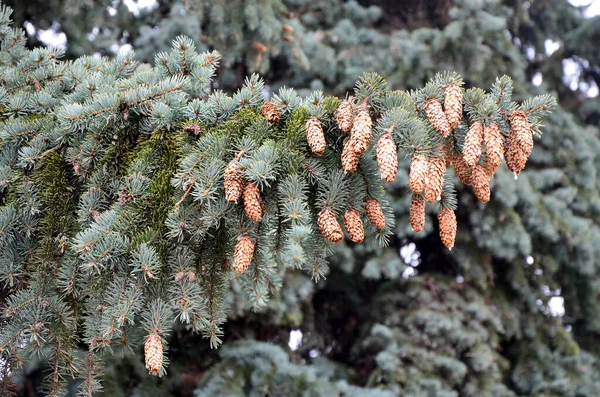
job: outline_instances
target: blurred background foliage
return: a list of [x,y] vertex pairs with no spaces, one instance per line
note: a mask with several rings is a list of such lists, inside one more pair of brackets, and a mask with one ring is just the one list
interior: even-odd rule
[[[459,184],[458,238],[451,253],[440,244],[433,211],[422,234],[414,234],[409,227],[408,160],[403,161],[396,181],[388,185],[397,219],[395,236],[388,249],[346,244],[339,249],[327,278],[316,283],[302,272],[286,272],[282,290],[272,298],[264,312],[256,313],[236,294],[237,286],[233,283],[224,347],[212,351],[207,341],[183,331],[175,332],[170,343],[171,366],[165,378],[148,376],[140,355],[108,358],[104,383],[107,396],[291,396],[394,396],[600,396],[600,131],[600,51],[600,2],[579,8],[565,0],[360,0],[237,0],[225,1],[193,0],[9,0],[16,25],[26,28],[30,46],[63,45],[69,59],[85,54],[110,55],[134,49],[138,60],[152,62],[156,53],[169,49],[175,36],[184,34],[194,39],[199,49],[218,49],[223,55],[217,87],[226,91],[237,89],[251,72],[260,71],[272,92],[287,84],[305,93],[315,89],[343,96],[363,71],[376,71],[386,78],[393,89],[410,89],[421,85],[438,71],[454,70],[464,76],[467,85],[489,87],[495,77],[506,73],[514,78],[516,100],[546,92],[557,95],[561,107],[551,116],[526,168],[516,182],[504,165],[492,182],[492,202],[481,205],[468,189]],[[44,362],[32,364],[20,382],[20,395],[35,396]]]

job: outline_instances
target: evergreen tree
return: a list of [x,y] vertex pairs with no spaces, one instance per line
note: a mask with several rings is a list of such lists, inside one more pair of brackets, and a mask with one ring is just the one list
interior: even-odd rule
[[[556,89],[562,106],[575,113],[575,117],[561,108],[550,116],[524,172],[514,181],[508,169],[500,166],[489,187],[453,161],[457,175],[442,185],[443,208],[456,208],[450,182],[456,184],[458,221],[455,248],[449,253],[441,244],[454,234],[447,216],[436,221],[438,207],[427,204],[424,231],[416,235],[408,212],[414,198],[407,191],[412,152],[401,156],[396,180],[385,187],[396,218],[388,249],[372,245],[372,233],[363,245],[342,246],[330,258],[333,264],[326,270],[323,264],[280,273],[281,265],[256,272],[272,291],[267,303],[264,292],[240,276],[221,297],[223,303],[205,302],[188,310],[190,327],[212,337],[227,310],[224,338],[286,343],[290,327],[303,330],[302,346],[292,354],[292,360],[305,360],[319,375],[316,382],[311,368],[292,364],[271,345],[226,342],[226,348],[210,352],[207,345],[191,338],[182,324],[172,339],[169,374],[185,373],[186,363],[196,362],[199,354],[207,358],[198,371],[209,369],[199,383],[197,395],[211,395],[216,389],[227,394],[267,393],[289,395],[301,389],[325,395],[351,393],[340,378],[368,388],[356,392],[360,394],[390,391],[405,395],[597,395],[595,338],[597,243],[600,242],[596,204],[598,202],[598,130],[580,124],[596,122],[597,101],[584,100],[583,91],[571,91],[563,83],[561,66],[565,58],[582,65],[581,82],[593,83],[598,63],[590,49],[598,19],[587,19],[565,2],[505,2],[511,8],[499,7],[496,2],[446,2],[412,6],[411,23],[401,12],[389,14],[356,3],[287,3],[287,12],[281,5],[267,2],[260,4],[260,16],[286,19],[259,24],[262,30],[244,28],[252,24],[252,3],[239,3],[244,16],[228,23],[206,2],[206,20],[195,14],[200,8],[195,2],[160,4],[154,11],[172,16],[155,21],[158,31],[140,29],[140,38],[130,42],[150,61],[156,48],[165,50],[174,35],[163,33],[200,25],[210,33],[205,37],[225,37],[209,44],[191,34],[202,50],[220,44],[227,70],[219,69],[219,83],[229,91],[254,69],[264,73],[274,92],[284,83],[300,88],[322,88],[343,96],[360,72],[373,69],[386,76],[391,88],[418,88],[438,70],[457,69],[469,86],[494,84],[494,76],[509,73],[514,79],[514,98],[525,99],[526,92]],[[344,144],[333,139],[343,135],[336,128],[335,99],[298,91],[308,99],[300,100],[291,91],[279,91],[280,122],[267,124],[258,113],[262,100],[261,80],[249,81],[246,86],[261,93],[242,107],[255,110],[243,115],[228,98],[215,92],[208,103],[192,100],[188,114],[176,114],[180,104],[195,97],[205,98],[207,86],[181,87],[187,98],[151,97],[152,108],[117,108],[108,125],[94,121],[95,112],[116,105],[108,102],[120,90],[148,89],[130,103],[161,93],[150,91],[152,83],[181,72],[194,77],[192,70],[184,70],[176,46],[171,54],[158,57],[154,74],[145,65],[124,71],[125,87],[110,86],[119,77],[118,62],[130,63],[131,54],[102,69],[103,61],[81,58],[74,66],[50,62],[35,69],[35,79],[8,83],[6,118],[38,122],[44,133],[14,143],[6,178],[20,186],[6,193],[5,204],[43,209],[42,215],[32,214],[29,242],[35,256],[22,259],[21,252],[6,254],[12,267],[23,263],[19,290],[33,285],[30,271],[63,270],[62,261],[81,260],[69,245],[82,228],[106,227],[107,239],[125,235],[109,261],[97,265],[120,269],[131,259],[131,278],[114,285],[92,285],[109,296],[111,290],[137,296],[134,284],[127,292],[129,280],[143,280],[142,291],[154,282],[152,296],[174,296],[169,276],[181,284],[180,290],[199,284],[197,294],[228,288],[222,285],[207,284],[221,269],[207,263],[205,275],[183,260],[188,256],[171,248],[214,238],[214,233],[172,231],[177,220],[167,218],[175,204],[189,212],[190,200],[211,206],[230,160],[243,169],[242,178],[267,184],[277,194],[263,197],[261,226],[270,223],[269,209],[277,208],[285,189],[297,182],[280,178],[287,174],[279,169],[273,179],[262,171],[272,166],[267,147],[256,164],[238,145],[225,155],[209,149],[222,146],[224,141],[207,142],[194,151],[209,154],[203,167],[181,168],[193,145],[209,134],[236,138],[242,130],[253,141],[271,138],[275,143],[294,132],[303,146],[303,155],[316,159],[306,182],[307,196],[289,202],[288,210],[306,200],[312,232],[318,236],[317,216],[332,189],[320,187],[319,170],[338,168]],[[381,178],[375,161],[380,137],[400,118],[407,123],[401,133],[391,132],[400,150],[422,145],[426,157],[441,154],[426,110],[427,99],[434,97],[444,106],[448,75],[442,75],[412,97],[419,110],[415,118],[387,113],[388,106],[403,109],[403,96],[383,95],[393,102],[370,101],[370,116],[375,120],[371,149],[362,157],[359,172],[366,172],[372,184]],[[486,98],[510,88],[511,82],[500,79],[488,94],[467,89],[463,100],[467,117],[453,134],[457,140],[451,159],[466,153],[467,127],[479,120],[488,127],[497,112]],[[145,313],[142,334],[136,324],[118,325],[126,340],[138,338],[134,345],[160,327],[152,316],[152,310],[164,310],[160,304],[139,308],[85,302],[98,310],[84,321],[108,329],[109,339],[117,339],[109,320],[119,310],[131,310],[133,320]],[[174,386],[141,375],[144,365],[134,360],[107,366],[105,385],[111,393],[130,383],[130,392],[144,395],[174,389]],[[303,123],[313,116],[322,122],[327,148],[321,159],[310,155]],[[114,349],[119,343],[76,357],[90,377],[81,389],[96,387],[100,350]],[[64,87],[53,86],[50,69],[83,67]],[[63,136],[70,129],[61,112],[67,104],[80,103],[82,108],[66,117],[86,115],[67,139]],[[71,279],[73,291],[63,275],[63,288],[76,300],[84,300],[89,281]],[[547,303],[557,293],[565,298],[567,317],[549,317]],[[194,232],[213,218],[183,211],[179,226],[195,222]],[[343,207],[357,207],[366,197],[348,194],[362,190],[351,181]],[[217,310],[218,320],[194,328],[196,314]],[[44,347],[50,368],[60,361],[53,339]],[[487,168],[489,153],[485,138],[478,158],[480,177]],[[303,226],[290,219],[299,234],[286,235],[293,242],[296,238],[304,256]],[[560,49],[548,57],[543,48],[548,38],[560,40]],[[170,185],[170,176],[189,175],[198,179],[184,190],[185,180]],[[255,236],[257,256],[277,252]],[[56,130],[38,120],[40,114],[59,117]],[[233,267],[236,236],[232,235],[226,251]],[[253,43],[272,37],[260,58]],[[510,138],[510,118],[498,119],[501,131]],[[540,71],[544,80],[540,89],[526,83]],[[72,24],[84,39],[93,24]],[[400,273],[414,266],[419,275],[400,281]],[[90,181],[100,163],[115,167]],[[289,23],[279,36],[261,36],[271,29]],[[45,99],[58,98],[57,104],[28,99],[31,91]],[[79,81],[95,76],[88,94]],[[194,255],[220,256],[210,247]],[[396,28],[391,34],[377,24],[383,21]],[[315,286],[309,277],[330,273]],[[324,172],[331,187],[344,185]],[[212,71],[196,71],[204,84]],[[84,349],[89,350],[92,335],[83,335]],[[42,142],[50,135],[59,148],[47,153],[54,143]],[[506,111],[515,106],[509,101],[496,104]],[[187,323],[176,306],[177,324]],[[116,221],[105,217],[112,204]],[[339,224],[345,215],[332,207]],[[194,354],[179,351],[192,343]],[[215,34],[237,29],[242,35]],[[475,201],[490,195],[487,206]],[[92,259],[74,266],[95,266]],[[415,123],[430,126],[426,134]],[[256,117],[262,126],[244,120]],[[228,376],[223,368],[231,368],[235,376]],[[78,48],[69,44],[72,57]]]

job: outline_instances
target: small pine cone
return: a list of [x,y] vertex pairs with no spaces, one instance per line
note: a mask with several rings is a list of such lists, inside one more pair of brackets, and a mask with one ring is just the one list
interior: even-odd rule
[[376,199],[370,198],[365,204],[365,212],[371,224],[379,230],[384,229],[386,224],[385,217],[381,206]]
[[426,201],[422,195],[413,195],[410,206],[410,211],[409,218],[410,224],[413,230],[417,233],[421,232],[424,228],[425,222],[425,211]]
[[354,118],[353,111],[353,107],[352,102],[348,100],[345,100],[338,106],[336,118],[339,129],[344,132],[350,132],[352,127]]
[[444,137],[448,137],[452,131],[445,114],[440,103],[437,99],[432,98],[427,100],[424,107],[425,112],[428,119],[437,132],[438,132]]
[[465,161],[467,165],[471,168],[478,163],[481,153],[484,136],[484,129],[483,125],[480,121],[476,121],[470,126],[465,138],[462,154]]
[[244,181],[242,172],[240,167],[238,161],[234,159],[230,162],[226,168],[224,175],[224,184],[226,200],[229,202],[234,203],[240,199],[244,189]]
[[522,151],[517,142],[513,133],[512,132],[506,140],[506,155],[505,157],[506,163],[510,171],[514,173],[515,177],[524,169],[528,158]]
[[325,237],[330,241],[334,243],[340,243],[343,239],[343,233],[341,227],[332,211],[328,209],[324,209],[319,213],[317,222],[321,233]]
[[261,112],[266,119],[270,122],[279,122],[280,120],[280,110],[277,104],[276,104],[272,102],[265,102],[261,108]]
[[344,171],[346,174],[355,172],[359,162],[360,156],[354,149],[354,140],[350,137],[345,140],[343,145],[343,149],[341,157],[341,160]]
[[398,163],[397,148],[391,134],[387,133],[379,139],[377,147],[377,159],[382,179],[386,182],[391,182],[395,179],[398,168]]
[[513,111],[510,117],[511,130],[511,134],[515,134],[516,141],[521,150],[525,155],[527,157],[529,157],[533,149],[534,143],[533,139],[533,135],[531,129],[525,113],[521,111]]
[[252,260],[254,255],[255,245],[251,237],[247,233],[239,236],[235,247],[234,256],[233,267],[237,274],[241,274],[247,270]]
[[312,152],[318,156],[321,156],[324,152],[326,148],[326,142],[324,134],[321,123],[316,116],[312,116],[306,123],[305,127],[307,136],[307,140]]
[[145,364],[150,373],[154,375],[158,375],[162,369],[163,361],[163,349],[162,342],[159,336],[154,333],[146,338],[144,345]]
[[351,241],[358,243],[362,243],[364,240],[364,229],[362,220],[359,211],[355,209],[348,209],[344,216],[344,226],[346,230]]
[[463,97],[463,93],[460,87],[456,84],[449,84],[445,89],[445,96],[444,105],[445,115],[449,125],[451,129],[456,129],[459,125],[461,121],[462,117],[463,104],[462,103]]
[[487,203],[490,199],[490,191],[489,178],[485,168],[477,164],[473,169],[472,174],[472,185],[475,196],[483,203]]
[[411,162],[409,176],[409,184],[411,189],[414,194],[422,194],[425,189],[428,165],[428,160],[426,156],[418,153],[413,156]]
[[452,249],[454,245],[457,231],[457,221],[455,213],[452,209],[446,208],[442,208],[438,214],[439,227],[440,231],[440,237],[442,242],[447,249]]
[[260,190],[256,184],[252,182],[246,184],[243,195],[243,201],[244,209],[247,215],[251,220],[255,222],[259,222],[262,218],[262,206],[261,208],[262,201],[260,195]]
[[351,131],[351,138],[354,142],[354,149],[357,154],[362,155],[368,149],[370,141],[372,137],[372,121],[371,117],[366,109],[361,109],[358,113],[353,123]]
[[497,124],[493,123],[485,127],[484,132],[484,141],[486,149],[486,156],[487,160],[485,169],[490,178],[494,175],[497,169],[501,165],[504,155],[504,139]]
[[425,197],[428,202],[435,202],[441,198],[442,189],[444,176],[446,172],[446,165],[444,160],[439,157],[433,157],[428,161],[427,178],[427,182],[425,188]]
[[471,167],[468,166],[462,155],[454,155],[451,159],[451,163],[454,168],[456,174],[461,182],[466,185],[471,185]]

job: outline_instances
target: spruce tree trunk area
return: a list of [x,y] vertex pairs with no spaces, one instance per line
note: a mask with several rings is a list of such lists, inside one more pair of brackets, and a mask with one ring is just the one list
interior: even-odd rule
[[[84,55],[115,57],[120,47],[136,50],[135,61],[160,65],[160,52],[172,57],[172,41],[182,34],[192,39],[199,52],[218,50],[222,56],[215,78],[207,89],[232,95],[258,72],[265,81],[264,93],[276,103],[289,86],[305,97],[317,90],[344,99],[364,72],[376,72],[387,80],[389,90],[418,90],[439,72],[457,71],[467,87],[491,87],[505,74],[513,78],[513,99],[521,104],[529,98],[549,94],[557,98],[558,106],[544,121],[525,169],[517,177],[503,164],[490,182],[491,200],[485,203],[453,173],[449,177],[456,186],[456,241],[450,251],[440,239],[439,205],[427,204],[425,229],[416,234],[411,227],[410,157],[399,157],[396,179],[384,185],[394,223],[387,247],[346,241],[336,246],[324,274],[291,267],[273,272],[281,278],[281,289],[273,288],[262,307],[248,297],[242,280],[224,280],[222,343],[217,348],[206,334],[194,334],[179,322],[168,338],[166,376],[151,376],[145,366],[143,344],[130,353],[102,354],[104,396],[125,396],[415,396],[464,397],[487,396],[600,396],[600,95],[600,15],[591,16],[565,0],[508,0],[494,1],[448,0],[423,1],[365,0],[233,0],[229,2],[205,0],[158,1],[134,14],[123,1],[7,0],[2,3],[13,8],[14,27],[28,27],[27,48],[45,46],[39,31],[53,28],[66,36],[65,60],[74,60]],[[172,185],[177,176],[180,148],[190,149],[205,132],[196,122],[189,122],[175,134],[154,135],[136,148],[146,133],[141,129],[129,135],[113,135],[121,152],[109,152],[123,177],[141,162],[152,164],[151,203],[156,212],[136,213],[140,225],[151,225],[139,241],[165,231],[165,222],[175,201],[169,199],[188,187]],[[54,176],[47,191],[69,190],[52,220],[66,230],[72,230],[79,198],[86,191],[71,163],[51,154],[42,174]],[[15,379],[14,396],[30,397],[47,395],[42,386],[51,366],[47,355],[28,363]],[[269,115],[241,109],[221,130],[248,131],[247,126]],[[193,263],[199,277],[233,267],[238,262],[203,263]],[[80,332],[76,344],[81,364],[88,356],[87,335]],[[4,312],[13,287],[0,283],[0,306]],[[67,379],[66,396],[75,396],[82,380]],[[156,251],[161,258],[172,254],[167,242],[158,241]],[[0,194],[2,211],[19,193]],[[61,236],[56,236],[38,250],[52,250]],[[227,231],[216,228],[210,237],[228,239]],[[200,244],[200,256],[216,247]],[[299,112],[284,113],[281,118],[293,119]],[[259,219],[262,208],[274,202],[257,203]],[[311,192],[309,199],[316,202],[318,193]]]

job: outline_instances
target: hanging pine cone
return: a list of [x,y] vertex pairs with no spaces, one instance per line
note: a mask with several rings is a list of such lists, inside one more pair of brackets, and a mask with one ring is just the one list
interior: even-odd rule
[[463,98],[463,93],[460,87],[456,84],[450,84],[445,87],[445,96],[444,105],[445,115],[449,125],[452,130],[456,129],[459,125],[461,121],[462,117],[462,110],[463,106],[462,102]]
[[446,208],[442,208],[438,214],[439,227],[440,231],[440,237],[442,242],[447,249],[452,249],[454,245],[457,231],[457,222],[455,213],[452,209]]
[[154,334],[148,336],[145,340],[144,346],[144,350],[145,364],[150,373],[154,375],[158,375],[162,369],[163,359],[163,351],[162,342],[159,336]]
[[344,216],[344,226],[346,230],[351,241],[358,243],[362,243],[364,240],[364,229],[362,219],[359,211],[355,209],[348,209]]
[[260,190],[256,184],[252,182],[248,182],[245,187],[243,195],[243,201],[244,209],[247,215],[251,220],[255,222],[259,222],[262,218],[262,201],[260,195]]
[[278,105],[272,102],[265,102],[261,108],[261,112],[266,119],[270,122],[276,123],[275,122],[280,122],[280,110]]
[[421,194],[425,189],[428,165],[429,162],[426,156],[422,154],[417,153],[413,155],[410,166],[409,177],[409,184],[411,189],[414,194]]
[[469,128],[465,137],[462,154],[465,161],[468,166],[472,168],[476,164],[478,163],[481,154],[482,146],[484,135],[484,128],[482,122],[476,120]]
[[428,202],[434,202],[440,199],[442,190],[444,176],[446,172],[446,165],[444,160],[439,157],[431,157],[428,163],[426,183],[425,190],[425,197]]
[[487,173],[490,178],[494,175],[497,169],[501,165],[504,155],[504,139],[497,124],[493,123],[485,127],[484,132],[484,140],[486,151],[486,159],[487,159],[485,168]]
[[514,173],[515,177],[524,169],[528,158],[523,152],[519,146],[514,133],[510,133],[506,140],[506,150],[505,157],[506,163],[510,171]]
[[440,103],[437,99],[431,98],[426,101],[424,108],[427,117],[430,122],[436,131],[444,137],[448,137],[451,133],[451,129],[445,114]]
[[483,203],[487,203],[490,199],[490,191],[489,178],[487,173],[485,169],[480,165],[476,165],[472,171],[472,186],[475,196]]
[[533,139],[533,135],[525,112],[519,111],[513,111],[510,117],[511,130],[511,134],[515,134],[515,139],[518,145],[525,156],[529,157],[533,149],[534,143]]
[[386,133],[379,139],[377,147],[377,159],[382,179],[386,182],[391,182],[395,179],[398,168],[398,164],[397,147],[390,133]]
[[332,211],[328,209],[322,209],[318,216],[317,223],[319,227],[321,234],[330,241],[334,243],[340,243],[343,239],[343,233],[341,227]]
[[233,267],[236,273],[241,274],[247,270],[252,260],[254,255],[255,245],[251,237],[247,233],[239,236],[235,247],[234,256]]
[[376,199],[370,198],[365,204],[365,212],[371,224],[379,230],[384,229],[386,224],[385,217],[381,206]]
[[353,107],[352,102],[346,99],[339,106],[337,110],[336,118],[339,129],[344,132],[350,132],[352,127],[354,118],[353,111]]
[[410,224],[413,230],[417,233],[421,232],[424,228],[425,222],[425,211],[426,203],[424,197],[421,195],[413,195],[411,201],[409,218]]
[[242,172],[239,164],[236,158],[230,162],[226,168],[224,175],[224,184],[226,200],[229,202],[234,203],[238,201],[241,197],[242,193],[244,189],[244,180]]
[[366,109],[365,105],[362,110],[360,110],[354,120],[353,125],[351,131],[351,138],[353,141],[353,145],[354,149],[357,154],[362,155],[368,148],[370,141],[372,137],[372,121],[371,117]]
[[306,123],[305,127],[307,136],[307,140],[312,152],[318,156],[321,156],[324,152],[326,148],[326,142],[321,123],[316,116],[312,116]]
[[355,172],[358,165],[360,159],[360,155],[354,149],[354,142],[351,137],[345,140],[343,145],[343,149],[341,157],[341,160],[344,171],[346,174]]
[[471,167],[468,166],[462,155],[453,155],[451,158],[451,164],[454,169],[456,174],[461,182],[466,185],[471,185]]

